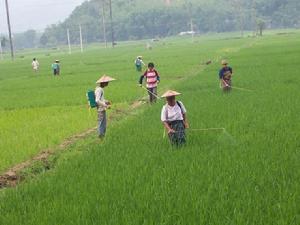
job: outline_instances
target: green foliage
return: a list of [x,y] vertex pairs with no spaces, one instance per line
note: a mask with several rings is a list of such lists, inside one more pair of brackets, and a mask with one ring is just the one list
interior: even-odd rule
[[[265,36],[261,38],[234,39],[222,36],[222,40],[214,38],[196,38],[196,43],[190,43],[185,40],[167,40],[166,44],[147,52],[142,52],[142,46],[126,46],[111,50],[93,49],[83,57],[88,65],[84,70],[90,70],[81,77],[81,69],[76,75],[60,80],[63,87],[74,87],[78,79],[78,86],[75,93],[79,93],[96,80],[95,71],[109,71],[119,79],[107,89],[108,99],[120,102],[129,100],[140,92],[129,85],[136,80],[137,74],[133,74],[132,57],[139,52],[143,53],[145,59],[157,62],[163,82],[184,94],[179,97],[188,109],[188,116],[192,128],[225,127],[229,134],[214,132],[188,132],[188,146],[181,149],[172,149],[166,139],[162,139],[162,125],[159,119],[160,111],[164,103],[160,102],[152,106],[147,106],[135,116],[130,116],[109,128],[107,137],[104,142],[98,143],[93,136],[68,150],[73,153],[80,150],[81,154],[69,154],[59,160],[57,168],[33,181],[20,185],[17,189],[0,191],[0,223],[7,225],[24,224],[29,225],[46,224],[143,224],[236,225],[254,224],[259,225],[295,225],[299,223],[299,149],[299,87],[300,79],[295,71],[299,70],[299,32],[293,34]],[[228,95],[224,94],[218,89],[217,72],[220,67],[219,63],[211,64],[202,73],[198,65],[206,59],[213,59],[227,57],[234,70],[233,85],[255,90],[250,92],[234,90]],[[48,83],[43,82],[36,90],[58,85],[49,79]],[[78,56],[64,56],[68,64],[74,66]],[[174,80],[179,76],[187,78],[174,85],[168,82]],[[76,105],[77,101],[72,93],[72,101]],[[20,75],[15,74],[15,80],[21,79]],[[189,73],[196,68],[200,71]]]
[[35,30],[29,30],[23,33],[15,34],[13,39],[14,45],[15,47],[19,49],[26,48],[31,48],[36,47],[39,45],[38,40],[39,40],[39,36],[36,32]]
[[260,19],[259,19],[256,21],[259,32],[259,35],[262,36],[263,32],[263,28],[264,30],[266,25],[264,20]]
[[[177,34],[183,31],[187,31],[191,29],[191,18],[194,22],[193,29],[199,33],[214,32],[226,32],[238,30],[251,30],[255,29],[254,19],[252,18],[254,9],[256,15],[268,21],[267,26],[272,28],[285,27],[299,27],[299,16],[300,2],[296,0],[277,1],[269,0],[259,0],[254,6],[253,1],[240,0],[226,1],[202,1],[172,1],[172,6],[166,6],[162,0],[149,1],[139,0],[118,0],[113,2],[113,11],[115,35],[117,40],[131,40],[160,37],[164,37]],[[104,5],[108,39],[110,39],[110,26],[108,1],[93,0],[85,3],[75,9],[70,17],[60,24],[49,27],[45,32],[41,40],[41,44],[46,45],[66,44],[66,29],[70,28],[72,43],[79,43],[79,33],[78,25],[82,24],[84,32],[84,38],[85,42],[90,42],[103,41],[102,8],[102,2]]]

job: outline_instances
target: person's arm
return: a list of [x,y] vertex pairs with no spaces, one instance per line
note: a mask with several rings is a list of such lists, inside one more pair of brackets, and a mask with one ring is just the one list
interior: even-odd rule
[[219,75],[220,87],[221,89],[224,81],[223,78],[223,73],[221,69],[219,72]]
[[189,125],[187,119],[187,114],[186,116],[187,111],[184,105],[181,101],[178,101],[179,106],[180,106],[183,118],[184,127],[187,129],[189,128]]
[[164,121],[163,124],[168,134],[173,133],[177,132],[176,131],[170,127],[168,123]]
[[139,81],[139,85],[142,86],[143,80],[146,75],[147,75],[147,71],[140,77]]
[[189,122],[188,124],[186,113],[184,113],[183,116],[184,127],[187,129],[189,128]]
[[233,74],[233,70],[230,66],[229,70],[231,74],[232,77]]
[[160,78],[159,74],[155,69],[155,71],[157,78],[158,84],[160,82]]
[[146,66],[146,65],[143,61],[142,59],[141,61],[144,66]]

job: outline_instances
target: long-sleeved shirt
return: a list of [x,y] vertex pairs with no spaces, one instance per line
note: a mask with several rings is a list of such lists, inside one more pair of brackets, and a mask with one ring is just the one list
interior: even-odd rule
[[147,87],[148,88],[153,88],[157,86],[158,82],[159,80],[160,82],[160,78],[158,72],[154,69],[151,70],[149,69],[145,71],[144,75],[141,76],[140,79],[139,83],[142,84],[144,77],[146,77]]
[[104,89],[100,87],[97,87],[95,90],[95,100],[98,106],[98,111],[106,111],[108,104],[107,106],[106,101],[104,97]]

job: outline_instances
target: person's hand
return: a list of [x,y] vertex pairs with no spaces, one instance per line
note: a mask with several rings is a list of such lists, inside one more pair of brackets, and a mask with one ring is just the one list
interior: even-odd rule
[[138,84],[139,87],[142,87],[142,84]]
[[188,122],[184,122],[184,125],[185,129],[189,129],[190,127]]
[[105,105],[111,105],[111,102],[109,101],[104,102],[107,104]]
[[169,129],[168,132],[168,134],[175,133],[177,132],[173,129]]
[[158,80],[157,83],[158,84],[161,82]]

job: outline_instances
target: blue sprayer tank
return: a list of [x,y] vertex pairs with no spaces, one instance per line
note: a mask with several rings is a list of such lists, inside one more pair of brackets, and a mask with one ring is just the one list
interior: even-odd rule
[[92,108],[96,108],[97,106],[97,104],[95,98],[95,94],[93,90],[88,90],[86,95],[88,100],[89,106]]

